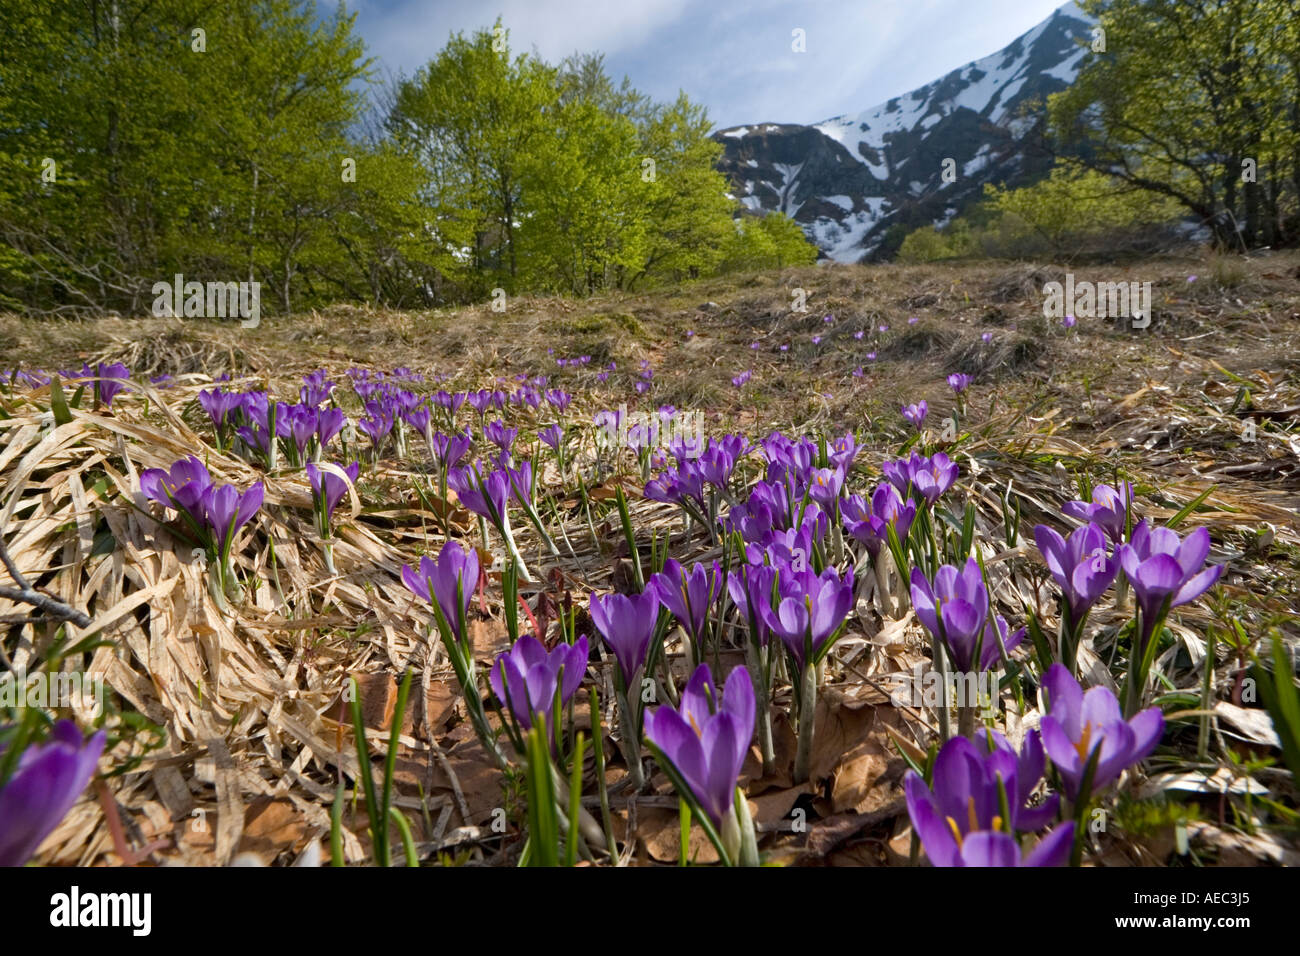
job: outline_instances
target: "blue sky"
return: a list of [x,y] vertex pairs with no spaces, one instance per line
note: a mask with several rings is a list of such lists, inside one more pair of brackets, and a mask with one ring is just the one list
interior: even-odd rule
[[[680,89],[709,108],[710,116],[718,127],[761,122],[809,123],[867,108],[922,85],[967,62],[996,51],[1049,16],[1062,0],[609,0],[346,0],[345,8],[358,13],[357,26],[383,71],[411,73],[443,47],[450,32],[491,26],[499,13],[510,31],[512,50],[533,50],[552,63],[575,51],[602,51],[615,79],[628,74],[634,85],[658,99],[672,99]],[[806,53],[791,51],[793,30],[805,31]]]

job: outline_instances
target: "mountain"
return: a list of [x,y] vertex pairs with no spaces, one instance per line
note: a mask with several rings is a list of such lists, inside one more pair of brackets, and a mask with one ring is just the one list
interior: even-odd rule
[[[779,210],[793,217],[828,258],[842,263],[889,256],[907,231],[928,224],[945,222],[981,196],[984,183],[1021,184],[1037,180],[1050,168],[1051,158],[1032,146],[1043,119],[1045,96],[1065,88],[1076,77],[1096,23],[1072,2],[998,52],[968,64],[931,83],[861,113],[839,116],[811,126],[767,123],[723,129],[712,134],[726,148],[718,167],[730,178],[734,194],[752,212]],[[955,181],[944,182],[944,159],[954,160]]]

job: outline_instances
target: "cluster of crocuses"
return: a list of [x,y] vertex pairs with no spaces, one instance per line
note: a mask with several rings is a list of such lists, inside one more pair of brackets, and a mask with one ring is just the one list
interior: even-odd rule
[[[84,362],[81,370],[65,369],[57,371],[59,377],[72,385],[91,388],[95,406],[111,409],[114,398],[129,386],[131,375],[130,369],[124,363],[98,363],[93,367]],[[40,369],[28,370],[19,369],[0,371],[0,383],[10,388],[22,386],[31,390],[49,386],[54,376]]]
[[750,443],[741,435],[727,435],[702,441],[697,438],[675,434],[667,449],[676,463],[659,476],[648,481],[644,490],[645,496],[653,500],[677,504],[689,518],[703,526],[711,535],[715,533],[719,506],[722,502],[733,500],[730,486],[737,464],[751,449]]
[[477,463],[449,469],[445,480],[463,505],[479,517],[481,530],[486,544],[487,525],[491,525],[499,535],[510,557],[525,580],[532,580],[516,545],[510,518],[510,506],[512,502],[521,508],[553,556],[559,552],[537,510],[535,477],[531,460],[525,459],[515,464],[509,452],[515,437],[514,430],[502,428],[498,433],[499,450],[494,467],[484,472]]
[[215,486],[207,469],[197,457],[190,456],[175,463],[170,469],[146,468],[140,475],[141,489],[146,497],[176,512],[181,520],[185,535],[206,550],[208,561],[215,569],[218,594],[225,595],[234,584],[230,560],[231,547],[238,531],[251,520],[263,503],[264,491],[262,482],[255,482],[241,493],[232,485]]
[[1224,565],[1205,565],[1211,544],[1207,528],[1198,528],[1182,539],[1173,528],[1152,525],[1145,517],[1135,522],[1132,484],[1123,482],[1118,488],[1103,484],[1092,487],[1090,499],[1067,502],[1062,508],[1063,514],[1084,522],[1065,538],[1046,524],[1034,528],[1035,540],[1061,593],[1059,659],[1073,672],[1087,616],[1099,599],[1117,580],[1132,588],[1137,602],[1130,644],[1129,667],[1124,694],[1124,712],[1131,717],[1139,708],[1158,643],[1155,638],[1170,610],[1198,598],[1217,582],[1225,569]]
[[292,404],[272,400],[265,391],[236,392],[217,387],[200,391],[197,400],[212,422],[218,448],[234,447],[269,469],[276,470],[282,457],[289,467],[299,468],[309,461],[319,462],[327,446],[341,433],[347,421],[345,413],[336,407],[319,407],[327,400],[332,383],[316,380],[303,386],[301,402]]
[[[937,866],[1057,866],[1081,860],[1086,816],[1093,798],[1112,785],[1125,770],[1149,756],[1160,742],[1165,722],[1158,707],[1150,707],[1125,720],[1115,695],[1100,685],[1085,692],[1066,667],[1057,662],[1043,676],[1046,707],[1040,729],[1028,731],[1018,752],[1001,733],[980,728],[973,739],[959,736],[946,741],[928,769],[929,781],[914,769],[906,774],[905,789],[908,813],[929,859]],[[1022,852],[1028,839],[1035,840],[1028,854]],[[1046,783],[1054,783],[1059,793],[1051,792]],[[1043,780],[1050,760],[1051,773]]]

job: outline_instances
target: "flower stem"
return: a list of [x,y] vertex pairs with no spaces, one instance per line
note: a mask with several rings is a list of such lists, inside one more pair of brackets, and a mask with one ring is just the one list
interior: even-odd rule
[[626,689],[616,689],[617,702],[620,716],[618,735],[621,749],[628,767],[629,779],[629,787],[632,792],[637,792],[644,786],[645,780],[641,763],[636,716],[629,704],[629,696]]
[[793,783],[797,785],[806,782],[809,778],[812,746],[813,743],[817,688],[817,677],[816,668],[811,662],[807,662],[804,668],[799,702],[797,746],[793,772]]

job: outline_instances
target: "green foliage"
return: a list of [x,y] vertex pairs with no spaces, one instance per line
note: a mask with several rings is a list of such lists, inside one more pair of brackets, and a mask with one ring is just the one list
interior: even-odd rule
[[898,250],[897,258],[904,263],[928,262],[962,257],[975,253],[976,247],[969,224],[959,218],[942,229],[934,226],[926,227],[913,231],[906,236]]
[[1300,691],[1297,687],[1294,670],[1284,643],[1275,631],[1271,636],[1272,658],[1272,669],[1268,669],[1258,662],[1252,665],[1250,673],[1257,685],[1276,732],[1281,742],[1284,762],[1293,775],[1300,775]]
[[[369,217],[388,224],[411,193],[401,175],[379,174],[359,191],[343,181],[342,160],[349,157],[377,172],[348,137],[363,104],[355,85],[369,70],[350,15],[320,16],[314,3],[280,0],[215,6],[194,0],[122,0],[114,4],[48,4],[19,0],[0,9],[0,30],[22,39],[0,64],[0,217],[0,270],[15,298],[45,311],[117,309],[139,313],[150,305],[152,284],[178,272],[195,281],[261,280],[283,309],[293,307],[300,281],[311,291],[365,286],[387,249],[363,242],[350,223],[364,194]],[[52,159],[54,176],[41,177]]]
[[1084,161],[1095,170],[1118,177],[1131,186],[1170,199],[1209,228],[1220,245],[1274,244],[1295,239],[1300,231],[1295,173],[1300,155],[1300,98],[1295,95],[1300,68],[1300,3],[1295,0],[1081,0],[1085,11],[1098,18],[1105,33],[1105,51],[1085,51],[1080,74],[1071,87],[1049,98],[1050,123],[1057,141],[1083,147]]
[[770,212],[761,217],[745,216],[735,221],[734,230],[723,246],[722,271],[750,271],[812,264],[817,258],[818,250],[805,236],[797,223],[782,213]]
[[1039,239],[1054,251],[1059,251],[1083,237],[1145,225],[1167,222],[1177,215],[1177,204],[1168,198],[1126,186],[1116,179],[1071,163],[1062,163],[1054,168],[1048,178],[1032,186],[1011,190],[991,184],[984,186],[987,208],[998,230],[1015,235],[1024,235]]
[[1048,177],[1032,185],[1014,189],[988,183],[984,189],[985,200],[943,228],[927,227],[907,234],[897,256],[904,262],[925,262],[976,255],[999,256],[1058,255],[1084,247],[1114,245],[1117,237],[1168,223],[1178,215],[1178,205],[1171,199],[1126,185],[1122,180],[1088,169],[1073,161],[1063,161],[1053,168]]
[[154,303],[153,285],[181,273],[187,281],[259,281],[264,310],[288,312],[347,298],[400,308],[481,299],[496,289],[576,294],[674,283],[731,268],[768,268],[814,261],[815,251],[795,224],[781,215],[735,222],[739,209],[716,166],[721,152],[705,110],[683,95],[663,104],[608,76],[601,55],[575,55],[556,65],[511,50],[503,27],[455,35],[411,78],[377,89],[350,13],[323,14],[312,0],[273,0],[213,5],[200,0],[118,0],[114,3],[13,1],[0,7],[0,30],[13,41],[0,72],[0,306],[38,312],[145,312]]

